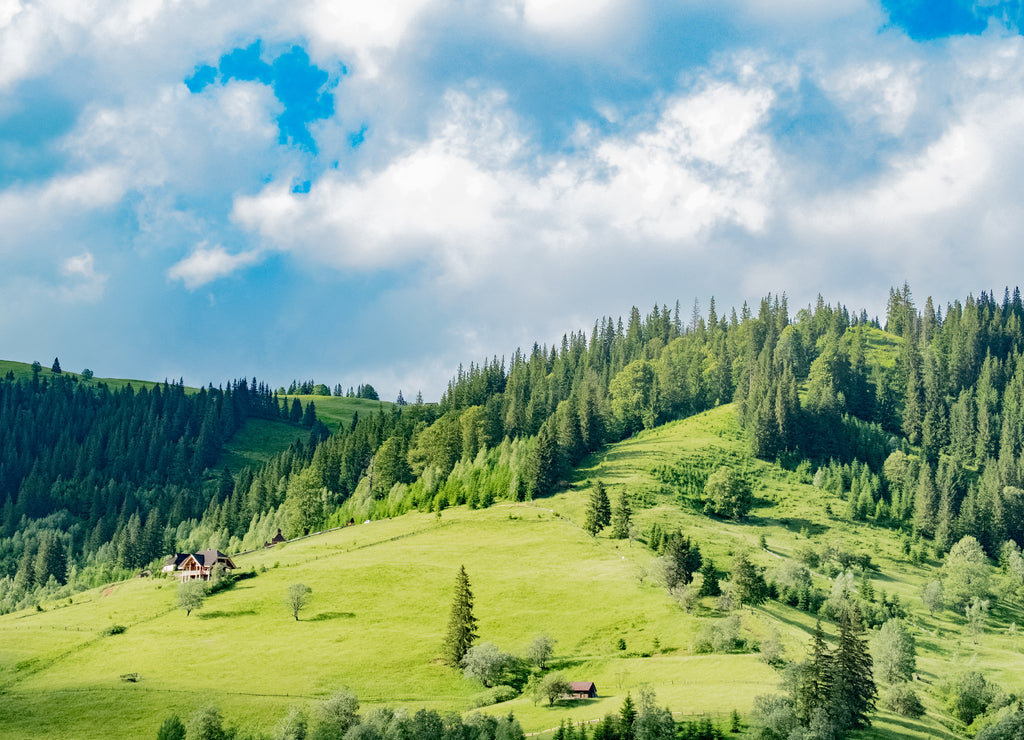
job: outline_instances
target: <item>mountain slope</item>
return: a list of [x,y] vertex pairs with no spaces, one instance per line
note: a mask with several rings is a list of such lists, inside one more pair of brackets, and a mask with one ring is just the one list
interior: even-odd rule
[[[239,567],[259,574],[209,598],[203,609],[188,616],[174,608],[175,590],[171,581],[137,579],[75,596],[73,604],[45,604],[45,611],[0,616],[0,737],[106,737],[115,716],[125,736],[151,736],[170,711],[185,716],[204,703],[217,703],[230,721],[268,733],[290,706],[325,697],[342,685],[354,689],[363,703],[466,710],[483,687],[438,662],[457,566],[465,563],[475,596],[480,638],[519,655],[541,631],[557,639],[555,661],[571,680],[595,681],[600,699],[550,709],[521,697],[487,711],[516,713],[527,732],[553,727],[561,718],[594,719],[617,710],[625,694],[649,683],[661,703],[678,712],[749,713],[755,695],[775,690],[780,677],[751,653],[696,655],[690,648],[702,625],[721,620],[710,598],[687,615],[658,584],[655,556],[642,542],[590,537],[579,528],[589,491],[584,481],[602,478],[615,498],[625,486],[638,504],[635,518],[642,534],[656,521],[666,527],[681,526],[722,569],[740,546],[752,549],[756,561],[772,569],[808,542],[837,544],[869,553],[882,572],[874,576],[876,587],[898,594],[911,613],[919,638],[919,673],[934,682],[956,665],[980,665],[1009,691],[1024,665],[1006,634],[989,634],[973,647],[955,615],[929,619],[916,595],[935,567],[907,563],[892,532],[829,518],[823,508],[828,496],[774,465],[749,458],[730,406],[631,437],[584,462],[571,489],[531,503],[497,505],[484,510],[448,509],[439,516],[416,513],[348,528],[237,557]],[[714,519],[682,508],[653,472],[656,466],[707,453],[712,448],[734,453],[755,472],[757,504],[746,524]],[[807,613],[770,601],[764,608],[739,610],[743,636],[753,643],[778,631],[790,659],[801,659],[815,619]],[[871,737],[943,735],[934,700],[924,696],[932,715],[918,722],[880,713]],[[296,623],[281,602],[289,585],[298,581],[312,587],[313,601]],[[101,635],[114,623],[128,626],[124,634]],[[993,628],[1014,615],[996,610]],[[138,683],[121,681],[121,675],[138,672]],[[767,538],[768,551],[757,551],[760,534]]]

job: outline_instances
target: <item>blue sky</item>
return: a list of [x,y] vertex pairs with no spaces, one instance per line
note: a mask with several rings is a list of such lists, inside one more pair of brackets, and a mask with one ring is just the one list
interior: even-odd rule
[[818,295],[881,314],[889,286],[908,280],[917,296],[934,295],[940,303],[1016,283],[1023,272],[1024,76],[1021,2],[730,0],[665,3],[652,0],[472,0],[176,2],[0,0],[0,357],[92,369],[99,375],[214,381],[255,374],[278,386],[301,377],[346,386],[371,382],[385,395],[436,397],[457,366],[592,326],[595,318],[664,303],[736,305],[786,291],[795,310]]

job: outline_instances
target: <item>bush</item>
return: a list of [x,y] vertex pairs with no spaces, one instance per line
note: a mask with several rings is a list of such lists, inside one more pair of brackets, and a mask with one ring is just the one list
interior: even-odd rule
[[738,616],[733,615],[720,620],[705,621],[695,637],[693,644],[693,651],[700,654],[737,652],[743,650],[747,647],[745,642],[740,636],[740,620]]
[[900,683],[893,686],[886,695],[884,704],[887,709],[903,716],[916,718],[921,716],[925,713],[925,709],[917,694],[908,683]]
[[973,671],[958,675],[942,685],[940,689],[944,695],[946,707],[951,714],[966,725],[970,725],[978,715],[983,714],[995,698],[997,691],[997,687],[987,681],[980,672]]
[[474,696],[472,703],[471,708],[480,708],[503,702],[508,701],[517,697],[518,693],[513,687],[505,685],[500,685],[491,688]]
[[114,624],[104,630],[102,634],[108,636],[116,635],[124,633],[128,628],[124,625],[118,624]]

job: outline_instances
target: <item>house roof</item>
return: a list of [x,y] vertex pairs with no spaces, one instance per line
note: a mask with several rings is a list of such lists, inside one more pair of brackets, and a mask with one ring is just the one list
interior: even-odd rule
[[175,568],[181,565],[184,561],[188,559],[190,555],[189,553],[175,553],[167,558],[165,561],[165,565],[174,566]]
[[585,692],[589,693],[593,689],[595,688],[595,684],[592,682],[571,682],[571,691],[575,693],[576,692]]
[[229,556],[218,550],[209,549],[195,553],[195,557],[198,562],[205,567],[212,567],[218,562],[223,562],[227,567],[232,568],[236,567]]

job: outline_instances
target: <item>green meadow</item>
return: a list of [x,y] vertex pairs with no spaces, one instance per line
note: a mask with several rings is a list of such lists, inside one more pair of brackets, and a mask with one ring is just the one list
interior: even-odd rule
[[[441,663],[440,654],[457,568],[464,563],[472,585],[480,639],[522,656],[535,635],[546,633],[557,640],[554,664],[570,680],[595,681],[599,698],[550,706],[522,697],[480,711],[516,715],[528,734],[553,729],[563,719],[587,722],[617,711],[625,695],[647,684],[681,718],[706,714],[724,721],[733,708],[748,716],[755,696],[777,690],[781,676],[751,652],[699,655],[691,647],[701,625],[723,617],[709,598],[686,614],[658,583],[656,556],[641,540],[655,522],[664,528],[681,527],[723,571],[741,547],[770,572],[808,543],[828,543],[872,555],[874,589],[900,595],[918,642],[918,690],[929,712],[918,721],[881,711],[861,737],[957,737],[929,689],[952,671],[978,668],[1007,691],[1020,692],[1024,663],[1010,622],[1024,623],[1024,612],[996,603],[985,634],[975,644],[959,616],[947,611],[931,619],[918,597],[922,586],[935,576],[937,564],[909,562],[894,532],[829,516],[825,507],[842,512],[842,503],[773,464],[750,459],[730,405],[637,435],[584,461],[569,488],[545,499],[472,511],[464,507],[361,524],[235,557],[239,569],[256,575],[208,598],[202,609],[187,616],[175,607],[175,583],[167,578],[135,579],[81,594],[63,602],[0,617],[0,738],[152,737],[167,714],[186,716],[200,706],[217,703],[229,722],[269,733],[291,707],[323,699],[343,685],[356,691],[364,708],[379,705],[469,711],[483,687]],[[655,475],[656,467],[710,454],[739,460],[754,475],[756,507],[742,523],[706,517],[680,501]],[[815,621],[812,615],[769,601],[764,607],[739,609],[743,636],[752,644],[778,634],[790,660],[801,660]],[[589,536],[580,527],[593,480],[603,480],[614,503],[624,489],[632,495],[639,538],[634,541]],[[312,600],[296,622],[283,604],[285,591],[296,582],[312,587]],[[829,587],[826,575],[815,573],[818,586]],[[121,634],[106,633],[113,624],[128,628]]]
[[343,396],[287,395],[278,397],[286,399],[289,404],[296,398],[301,402],[304,408],[311,400],[314,404],[318,419],[326,425],[332,432],[337,430],[340,425],[349,424],[356,413],[362,416],[379,412],[383,408],[390,408],[393,404],[389,402],[377,401],[359,398],[351,398]]

